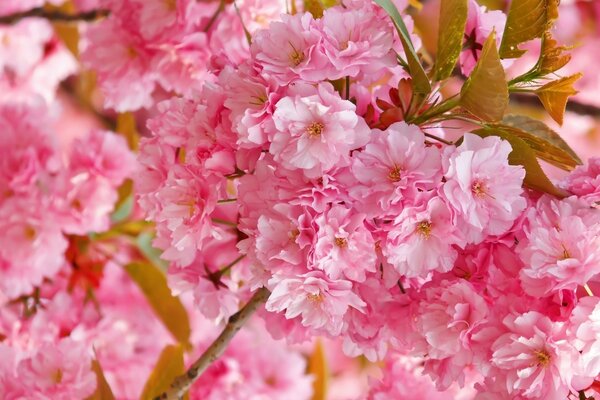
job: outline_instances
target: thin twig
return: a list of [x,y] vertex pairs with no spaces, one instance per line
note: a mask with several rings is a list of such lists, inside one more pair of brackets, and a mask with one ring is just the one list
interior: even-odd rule
[[230,317],[226,326],[220,335],[190,367],[185,374],[179,376],[173,381],[168,390],[153,399],[155,400],[181,400],[190,387],[207,368],[224,353],[229,343],[236,334],[248,320],[267,299],[270,294],[269,290],[264,287],[256,291],[248,303],[235,314]]
[[51,21],[64,22],[89,21],[94,21],[98,19],[109,15],[109,10],[93,10],[76,14],[69,14],[58,11],[50,11],[43,8],[35,8],[27,11],[3,16],[0,16],[0,24],[14,24],[25,18],[34,17],[44,18]]
[[204,29],[203,32],[207,33],[216,21],[221,12],[225,10],[225,0],[220,0],[218,8],[212,16],[208,23]]
[[454,145],[454,143],[450,141],[444,139],[432,134],[426,133],[424,133],[425,136],[440,142],[445,144],[448,145]]

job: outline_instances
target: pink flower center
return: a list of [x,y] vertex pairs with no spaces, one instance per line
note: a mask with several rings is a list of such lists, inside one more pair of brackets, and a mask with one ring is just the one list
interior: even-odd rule
[[558,258],[560,260],[565,260],[571,258],[570,252],[567,249],[564,244],[561,243],[562,251]]
[[323,302],[324,298],[323,294],[319,292],[315,294],[311,293],[307,295],[307,298],[310,302],[319,304]]
[[390,170],[388,174],[388,179],[393,182],[397,182],[401,180],[401,170],[399,166],[395,165],[390,169]]
[[290,52],[289,58],[292,65],[293,66],[297,66],[304,61],[305,57],[304,53],[295,48],[290,42],[290,45],[293,50],[291,54]]
[[338,237],[336,237],[334,241],[336,246],[340,248],[344,248],[347,247],[348,243],[347,239]]
[[540,350],[536,350],[534,353],[537,362],[536,365],[543,367],[545,367],[549,365],[551,361],[551,355],[544,349]]
[[472,183],[471,190],[472,192],[475,196],[476,197],[480,198],[485,196],[486,194],[486,188],[484,183],[480,181],[475,181]]
[[309,137],[317,137],[321,135],[325,126],[322,123],[318,122],[312,122],[306,129],[306,133],[307,133]]
[[60,384],[62,381],[63,377],[63,373],[61,369],[59,368],[53,373],[51,377],[53,382],[56,384]]
[[430,221],[424,220],[426,221],[422,221],[417,224],[417,232],[426,239],[430,238],[431,233],[432,225]]
[[138,53],[136,49],[134,47],[130,46],[127,49],[127,53],[130,58],[133,59],[137,58],[138,57]]
[[289,237],[291,242],[295,242],[299,235],[300,235],[300,231],[296,228],[297,229],[293,229],[289,234]]
[[24,229],[24,234],[25,238],[31,241],[33,241],[36,237],[37,234],[36,229],[30,226],[26,226]]
[[264,381],[266,385],[272,387],[276,387],[277,381],[276,377],[272,375],[270,375],[266,377]]
[[177,0],[164,0],[165,7],[170,11],[175,11],[177,7]]
[[177,204],[182,206],[186,206],[188,209],[188,217],[191,218],[195,214],[197,210],[197,206],[194,200],[191,199],[178,202]]

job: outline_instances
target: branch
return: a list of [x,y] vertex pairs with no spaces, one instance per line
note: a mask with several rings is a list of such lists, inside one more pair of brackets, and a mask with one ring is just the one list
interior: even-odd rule
[[248,303],[235,314],[230,317],[226,326],[220,335],[190,367],[185,374],[178,376],[171,384],[168,390],[158,396],[153,400],[181,400],[190,387],[209,366],[224,353],[229,343],[236,334],[254,313],[267,299],[270,293],[266,288],[262,288],[256,291]]
[[108,16],[109,12],[108,10],[93,10],[76,14],[69,14],[58,11],[50,11],[43,8],[35,8],[28,11],[2,16],[0,16],[0,24],[14,24],[25,18],[34,17],[44,18],[51,21],[65,22],[88,21],[92,21]]
[[[600,108],[595,106],[581,103],[570,98],[566,106],[566,111],[572,112],[576,114],[583,115],[592,116],[590,117],[600,118]],[[540,107],[541,104],[536,96],[526,94],[516,93],[511,93],[510,99],[516,103],[522,104],[524,105]]]

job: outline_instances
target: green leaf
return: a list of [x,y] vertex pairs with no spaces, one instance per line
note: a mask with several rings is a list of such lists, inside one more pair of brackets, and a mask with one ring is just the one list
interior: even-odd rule
[[399,12],[394,4],[391,0],[373,0],[386,11],[391,18],[395,26],[400,38],[406,56],[410,74],[412,79],[412,87],[415,94],[422,96],[428,95],[431,91],[431,85],[427,76],[420,62],[413,45],[407,28],[403,21]]
[[85,400],[115,400],[113,393],[104,375],[100,363],[96,360],[92,360],[92,369],[96,375],[97,386],[95,392],[89,397]]
[[555,121],[561,125],[562,125],[567,102],[569,97],[579,92],[573,88],[573,84],[583,76],[579,73],[574,75],[566,77],[550,82],[535,90],[535,92],[546,110]]
[[460,100],[460,104],[467,110],[474,115],[486,121],[498,121],[502,119],[509,100],[508,85],[505,77],[505,73],[496,48],[495,32],[492,32],[488,37],[484,45],[479,59],[473,71],[461,89]]
[[455,66],[461,51],[468,12],[468,4],[467,0],[441,0],[439,24],[439,31],[437,45],[437,54],[434,67],[434,74],[435,80],[441,80],[450,76]]
[[541,121],[522,115],[508,115],[502,120],[503,129],[508,131],[512,134],[521,138],[535,151],[537,157],[565,170],[571,170],[582,163],[579,157],[561,137],[558,133],[554,131]]
[[[182,346],[178,345],[167,345],[160,354],[159,358],[144,387],[141,397],[142,400],[150,400],[161,394],[169,388],[169,386],[174,379],[185,372]],[[184,398],[188,398],[187,393]]]
[[518,137],[513,135],[506,131],[493,127],[485,127],[472,132],[482,137],[493,136],[497,136],[509,142],[512,147],[512,151],[509,155],[508,161],[512,165],[519,165],[523,166],[526,172],[524,182],[525,186],[535,190],[543,192],[562,198],[566,197],[567,193],[555,186],[545,174],[536,158],[536,154],[528,145],[525,141]]
[[149,232],[142,232],[137,236],[136,243],[138,248],[144,257],[145,257],[157,266],[161,268],[162,271],[166,271],[168,266],[167,262],[161,258],[161,251],[155,248],[152,243],[153,243],[154,235]]
[[111,216],[111,220],[113,223],[122,221],[128,218],[133,210],[134,203],[133,192],[133,180],[128,178],[118,189],[118,199],[115,205],[114,210]]
[[508,13],[507,20],[499,52],[501,58],[516,58],[521,56],[525,51],[518,48],[519,45],[530,40],[541,37],[551,26],[553,22],[558,16],[558,0],[513,0]]
[[326,400],[327,396],[327,390],[329,378],[329,370],[326,357],[321,340],[318,338],[313,352],[308,359],[308,373],[314,376],[313,387],[313,395],[312,400]]
[[156,266],[152,263],[148,262],[134,262],[124,266],[132,280],[136,282],[148,300],[151,306],[159,318],[175,338],[185,347],[189,347],[190,327],[188,315],[186,310],[178,298],[173,296],[168,286],[165,274]]

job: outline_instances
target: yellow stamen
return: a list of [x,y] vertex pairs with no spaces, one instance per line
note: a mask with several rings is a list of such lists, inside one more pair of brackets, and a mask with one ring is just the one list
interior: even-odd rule
[[319,292],[320,293],[312,294],[312,293],[307,295],[308,300],[314,303],[320,303],[324,300],[324,296]]
[[431,233],[432,225],[430,221],[422,221],[417,224],[417,232],[426,239],[430,238]]
[[535,350],[534,354],[537,360],[537,364],[536,365],[543,367],[545,367],[549,365],[551,361],[551,355],[544,349],[542,350]]
[[26,226],[24,230],[24,234],[25,238],[32,241],[33,240],[36,238],[37,233],[35,229],[36,228],[34,228],[30,226]]
[[318,122],[312,122],[306,129],[306,133],[307,133],[309,137],[317,137],[321,135],[325,126],[322,123]]
[[63,373],[61,369],[57,369],[53,374],[52,377],[52,381],[56,384],[60,384],[62,381],[63,377]]
[[300,231],[296,228],[297,229],[293,229],[289,234],[290,241],[295,242],[299,235],[300,235]]
[[304,53],[296,49],[292,43],[290,41],[290,46],[291,46],[293,50],[289,57],[292,66],[297,66],[304,61],[305,57]]
[[484,184],[478,181],[476,181],[472,184],[471,189],[472,193],[477,197],[484,197],[486,194],[486,189]]
[[344,248],[347,247],[348,243],[348,241],[344,238],[342,238],[336,237],[334,241],[336,246],[340,248]]
[[390,169],[390,170],[388,174],[388,179],[393,182],[397,182],[401,180],[401,170],[399,166],[395,165]]

